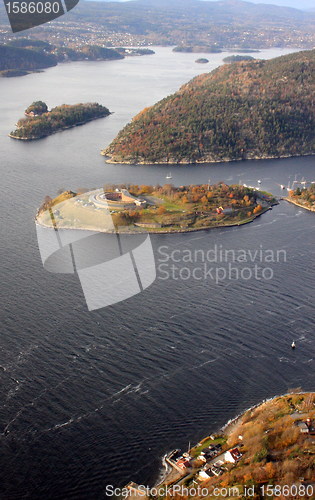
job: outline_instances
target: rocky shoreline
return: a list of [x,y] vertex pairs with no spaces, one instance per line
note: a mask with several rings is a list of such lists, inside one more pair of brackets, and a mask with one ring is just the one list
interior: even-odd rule
[[315,152],[311,152],[303,154],[293,155],[287,154],[289,155],[273,156],[250,156],[247,158],[218,158],[214,159],[212,158],[201,160],[192,161],[186,160],[182,160],[178,161],[174,160],[168,160],[153,162],[155,161],[141,161],[123,160],[119,161],[114,159],[112,155],[108,153],[106,149],[101,151],[101,155],[107,157],[105,162],[110,164],[133,165],[180,165],[184,164],[189,165],[210,164],[228,163],[245,161],[250,160],[264,160],[281,159],[305,157],[310,156],[314,156]]
[[[170,234],[187,233],[208,230],[215,229],[219,229],[239,226],[251,223],[258,217],[270,210],[278,203],[276,203],[267,207],[262,211],[258,214],[254,214],[251,219],[246,220],[233,223],[221,224],[214,226],[209,226],[194,228],[189,228],[165,230],[159,230],[161,231],[147,229],[142,231],[140,227],[138,231],[134,230],[128,229],[126,228],[125,232],[122,228],[118,231],[105,231],[98,227],[83,227],[61,226],[57,229],[62,230],[75,230],[97,232],[109,234],[132,234],[132,235],[141,233],[152,234]],[[49,229],[54,229],[53,225],[47,225],[38,220],[39,213],[35,218],[35,223],[40,226]]]
[[312,212],[315,212],[315,208],[313,207],[308,207],[296,201],[289,197],[284,197],[286,198],[282,198],[286,201],[299,207]]

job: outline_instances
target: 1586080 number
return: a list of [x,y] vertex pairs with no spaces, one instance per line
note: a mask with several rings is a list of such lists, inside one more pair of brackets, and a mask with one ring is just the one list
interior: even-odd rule
[[41,13],[50,14],[52,13],[57,15],[60,11],[61,3],[57,2],[47,2],[49,1],[44,2],[38,1],[39,2],[32,1],[28,2],[24,1],[21,2],[17,1],[13,1],[11,2],[7,2],[6,5],[8,14],[43,14]]
[[304,497],[311,497],[314,493],[314,488],[312,484],[307,485],[301,484],[294,484],[290,486],[288,485],[266,485],[261,486],[261,491],[263,495],[278,497],[282,496],[283,497],[295,496]]

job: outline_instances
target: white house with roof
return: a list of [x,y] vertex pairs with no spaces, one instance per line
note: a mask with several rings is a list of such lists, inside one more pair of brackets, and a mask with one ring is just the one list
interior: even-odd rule
[[236,463],[242,456],[242,454],[237,447],[235,447],[222,453],[209,462],[211,465],[220,466],[224,464],[225,463]]

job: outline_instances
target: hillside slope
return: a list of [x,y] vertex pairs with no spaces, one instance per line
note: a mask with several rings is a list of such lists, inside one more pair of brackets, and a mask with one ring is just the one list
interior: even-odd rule
[[[315,48],[315,13],[302,11],[303,3],[291,0],[292,9],[284,5],[290,0],[283,0],[283,6],[271,5],[272,1],[255,0],[255,3],[239,0],[219,0],[211,1],[189,0],[144,0],[122,1],[81,1],[61,20],[52,21],[50,25],[59,32],[59,42],[70,40],[75,43],[82,38],[82,26],[93,25],[84,30],[84,41],[91,44],[98,40],[111,45],[113,37],[120,41],[114,45],[126,45],[126,39],[124,35],[129,34],[134,46],[143,44],[162,45],[218,45],[222,48],[232,48],[237,47],[250,48],[295,47],[300,49]],[[51,38],[49,29],[44,25],[34,28],[36,36],[54,42],[58,42],[57,38]],[[4,4],[0,2],[0,17],[4,26],[9,26]]]
[[52,54],[45,53],[44,51],[31,50],[29,49],[14,46],[6,45],[0,45],[0,71],[4,70],[13,69],[34,70],[51,67],[57,65],[57,61],[56,57]]
[[85,45],[80,50],[76,50],[65,47],[57,47],[49,43],[39,40],[32,40],[22,38],[10,41],[7,45],[0,45],[0,71],[13,70],[27,70],[29,71],[46,68],[57,65],[59,61],[103,60],[124,59],[124,55],[115,49],[102,47],[95,45]]
[[206,162],[313,154],[315,150],[315,50],[296,53],[266,61],[252,61],[224,65],[209,73],[198,76],[175,93],[141,112],[120,132],[116,138],[103,153],[111,157],[111,161],[126,163],[185,163]]
[[[235,463],[225,463],[221,469],[211,474],[207,465],[203,465],[201,470],[207,469],[210,475],[208,479],[200,476],[200,468],[192,473],[185,482],[188,493],[176,496],[178,500],[188,500],[188,498],[215,500],[226,498],[242,499],[247,498],[258,500],[263,498],[314,499],[314,488],[315,466],[314,461],[315,445],[314,436],[315,396],[314,392],[310,393],[289,394],[272,399],[246,412],[226,430],[225,436],[226,442],[222,450],[229,450],[235,447],[240,451],[241,457],[237,459]],[[202,452],[202,448],[209,444],[209,440],[202,445],[193,449],[195,455]],[[235,495],[225,495],[222,488],[235,489]],[[190,496],[188,490],[200,487],[199,493]],[[171,500],[171,495],[165,495],[164,500]],[[215,494],[215,489],[223,494]],[[204,494],[208,489],[208,495]]]
[[195,0],[136,0],[131,2],[80,2],[70,15],[75,22],[96,23],[117,32],[121,32],[122,26],[128,33],[144,35],[153,43],[157,41],[173,45],[180,43],[188,44],[217,43],[232,47],[240,45],[247,47],[278,46],[313,47],[314,25],[314,15],[294,8],[282,7],[275,5],[254,4],[250,2],[238,0],[205,1]]

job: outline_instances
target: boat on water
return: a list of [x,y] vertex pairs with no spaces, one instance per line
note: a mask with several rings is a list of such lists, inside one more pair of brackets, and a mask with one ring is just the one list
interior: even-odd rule
[[294,349],[295,349],[296,345],[294,341],[293,341],[291,345],[291,348]]
[[172,179],[172,176],[170,171],[166,176],[166,179]]

